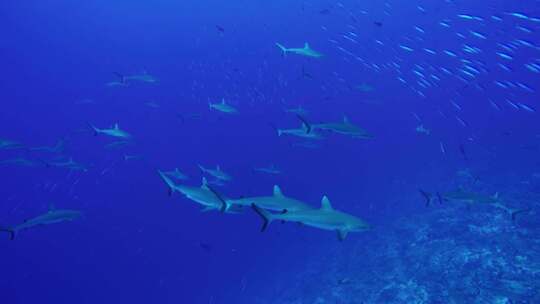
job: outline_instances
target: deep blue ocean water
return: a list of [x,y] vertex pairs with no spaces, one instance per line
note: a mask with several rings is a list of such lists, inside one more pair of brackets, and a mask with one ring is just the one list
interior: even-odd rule
[[[0,303],[363,303],[540,303],[540,220],[540,128],[538,96],[540,85],[540,1],[227,1],[56,1],[1,2],[0,80],[0,227],[8,230],[36,216],[60,209],[79,210],[82,218],[21,230],[13,241],[8,233],[0,233]],[[272,195],[273,185],[279,185],[283,193],[319,209],[322,196],[327,195],[334,208],[360,218],[371,225],[370,231],[352,232],[341,242],[334,232],[295,223],[273,223],[261,234],[261,218],[248,206],[236,215],[215,211],[201,212],[201,206],[177,192],[170,196],[157,170],[169,171],[177,168],[190,177],[177,183],[200,187],[203,174],[198,166],[219,167],[233,178],[222,185],[211,185],[225,199]],[[319,123],[342,123],[344,117],[370,134],[368,139],[316,128]],[[303,135],[319,132],[325,139],[315,140],[277,134],[276,129],[299,128],[302,119],[310,125]],[[102,134],[95,136],[89,124],[108,129],[116,124],[133,136],[126,141]],[[324,56],[319,58],[281,51],[275,43],[302,49],[305,43]],[[235,115],[208,108],[210,103],[220,103],[222,99],[239,111]],[[275,165],[280,174],[261,173],[254,169]],[[300,107],[308,111],[298,116],[285,110]],[[85,170],[60,165],[71,159]],[[428,207],[419,189],[433,195]],[[59,141],[64,144],[50,152],[35,147],[53,147]],[[466,194],[459,200],[449,194],[456,190]],[[121,146],[107,146],[121,140]]]

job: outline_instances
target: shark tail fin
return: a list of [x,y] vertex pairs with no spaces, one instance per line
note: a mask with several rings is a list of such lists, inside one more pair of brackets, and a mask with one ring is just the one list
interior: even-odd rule
[[119,79],[120,83],[125,83],[126,81],[126,80],[125,76],[117,72],[114,72],[115,76],[117,76]]
[[426,192],[421,189],[419,189],[419,191],[424,198],[425,198],[426,202],[425,206],[428,207],[429,207],[430,204],[432,200],[432,195],[430,193]]
[[163,172],[159,170],[158,169],[158,173],[164,182],[167,184],[168,188],[168,195],[171,196],[176,190],[176,186],[172,180]]
[[523,209],[513,210],[511,213],[511,214],[512,221],[515,221],[518,214],[525,213],[527,213],[531,211],[533,209],[529,208],[525,208],[527,209]]
[[94,136],[97,136],[99,134],[100,130],[90,123],[87,123],[88,125],[94,133]]
[[305,130],[307,135],[308,134],[310,133],[312,129],[311,125],[307,121],[305,118],[298,114],[297,113],[297,118],[302,122],[302,126]]
[[10,240],[14,240],[17,234],[17,230],[12,228],[0,227],[0,232],[6,232],[10,234]]
[[269,212],[259,207],[255,204],[253,204],[251,205],[253,209],[263,220],[263,224],[261,228],[261,232],[263,232],[267,229],[268,225],[272,222],[274,218],[272,214]]
[[276,43],[276,45],[282,52],[282,56],[284,57],[288,51],[288,49],[281,44],[280,43]]
[[276,129],[277,131],[278,137],[282,135],[283,133],[284,132],[280,129]]

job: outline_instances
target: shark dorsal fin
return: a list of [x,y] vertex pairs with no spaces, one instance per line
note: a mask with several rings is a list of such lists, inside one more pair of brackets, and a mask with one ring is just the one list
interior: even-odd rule
[[278,185],[274,185],[273,190],[273,196],[277,196],[282,197],[283,195],[279,186]]
[[208,184],[206,177],[202,177],[202,183],[201,188],[208,188],[207,184]]
[[217,171],[221,171],[220,166],[221,165],[217,165],[216,168]]
[[305,41],[304,48],[305,49],[310,49],[310,47],[308,43],[306,42]]
[[343,116],[343,123],[348,124],[349,122],[349,120],[347,116]]
[[497,192],[491,197],[496,200],[499,199],[499,193]]
[[321,203],[321,209],[324,210],[333,210],[332,206],[327,196],[323,196]]
[[221,104],[226,104],[225,100],[226,99],[222,98]]
[[117,130],[119,130],[119,124],[117,123],[114,124],[114,129]]

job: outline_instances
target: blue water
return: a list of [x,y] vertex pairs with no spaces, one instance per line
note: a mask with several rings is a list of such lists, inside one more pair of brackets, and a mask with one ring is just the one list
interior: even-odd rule
[[[0,303],[357,303],[540,303],[540,254],[538,210],[540,203],[540,132],[538,94],[540,87],[540,1],[332,1],[57,1],[1,2],[0,83],[0,140],[16,142],[15,146],[0,147],[0,227],[8,229],[50,210],[69,209],[82,211],[81,219],[30,228],[19,232],[12,242],[8,233],[0,233]],[[219,165],[233,180],[211,187],[227,198],[271,195],[274,184],[280,186],[284,194],[319,208],[322,196],[328,195],[334,208],[365,220],[372,228],[366,232],[352,232],[340,243],[335,232],[291,223],[273,223],[261,234],[261,218],[247,206],[241,213],[201,212],[201,206],[176,192],[171,197],[157,171],[178,168],[190,178],[177,183],[200,187],[203,174],[197,165],[212,168]],[[299,128],[300,119],[284,110],[300,106],[309,111],[301,117],[313,126],[322,122],[342,122],[344,116],[374,137],[366,140],[322,130],[323,141],[277,135],[276,129]],[[436,196],[458,189],[502,199],[495,205],[445,201],[440,205]],[[106,146],[119,140],[103,135],[94,136],[89,124],[108,129],[116,123],[134,137],[121,147]],[[306,43],[324,56],[317,58],[281,52],[275,43],[300,49]],[[232,115],[209,109],[208,103],[219,103],[223,98],[240,112]],[[86,167],[81,171],[50,164],[71,159]],[[36,147],[53,146],[62,139],[65,147],[52,152],[31,150]],[[253,171],[274,164],[282,173],[274,175]],[[128,79],[134,75],[151,75],[156,81],[149,82]],[[427,208],[419,189],[431,193],[434,199]],[[28,165],[8,162],[22,157]],[[511,210],[523,211],[512,221]],[[429,131],[417,132],[420,125]]]

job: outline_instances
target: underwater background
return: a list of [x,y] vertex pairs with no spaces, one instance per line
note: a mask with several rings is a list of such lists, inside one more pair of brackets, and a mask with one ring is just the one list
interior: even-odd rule
[[[290,303],[298,304],[351,303],[540,303],[540,121],[537,113],[540,82],[540,1],[281,1],[168,1],[52,1],[5,1],[0,4],[0,65],[3,73],[0,83],[0,230],[0,303]],[[351,231],[341,242],[334,231],[275,221],[261,234],[262,219],[249,204],[235,212],[208,211],[180,193],[171,193],[159,172],[178,169],[188,177],[175,182],[199,188],[205,175],[219,197],[232,198],[271,196],[275,184],[285,196],[295,198],[318,210],[325,194],[334,208],[369,223],[368,231]],[[9,236],[23,222],[59,210],[77,210],[82,216],[45,221]],[[198,165],[228,173],[230,179],[214,179]],[[115,131],[115,126],[132,136],[124,137],[92,129]],[[284,53],[276,43],[289,47]],[[284,208],[284,216],[296,214]],[[218,107],[224,99],[229,108]],[[291,128],[295,134],[281,134]]]

